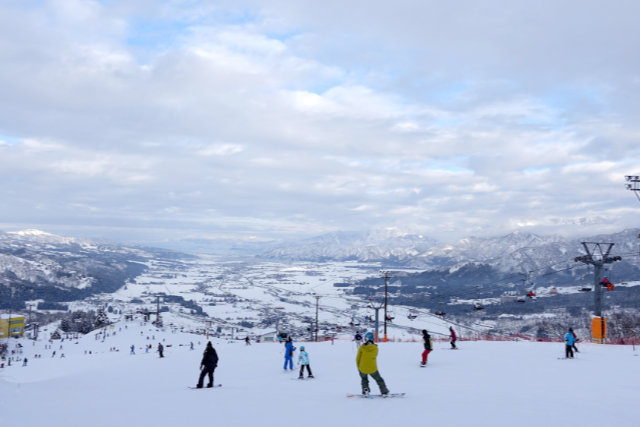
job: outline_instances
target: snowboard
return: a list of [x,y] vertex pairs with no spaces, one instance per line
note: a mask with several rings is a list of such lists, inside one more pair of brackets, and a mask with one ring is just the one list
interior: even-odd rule
[[218,388],[222,386],[222,384],[214,384],[214,386],[212,387],[207,387],[205,386],[201,388],[195,387],[193,387],[191,386],[187,388],[191,389],[203,389],[214,388]]
[[406,393],[390,393],[386,395],[376,394],[371,394],[367,395],[359,394],[347,394],[346,397],[348,398],[352,398],[356,397],[369,399],[382,398],[397,398],[404,397]]

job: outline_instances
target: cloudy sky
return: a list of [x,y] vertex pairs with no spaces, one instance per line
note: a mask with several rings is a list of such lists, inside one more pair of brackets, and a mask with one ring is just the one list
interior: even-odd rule
[[577,0],[336,1],[286,0],[261,1],[135,0],[0,0],[0,230],[36,228],[59,234],[138,242],[196,237],[255,240],[314,235],[332,231],[388,228],[421,233],[445,241],[462,237],[505,234],[513,231],[589,235],[638,226],[639,201],[625,186],[625,175],[640,173],[640,2]]

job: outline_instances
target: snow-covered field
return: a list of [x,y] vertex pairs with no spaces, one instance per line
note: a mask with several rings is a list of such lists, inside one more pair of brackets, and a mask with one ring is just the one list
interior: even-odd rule
[[[559,359],[563,354],[563,344],[526,342],[459,342],[460,351],[449,351],[447,342],[438,342],[426,368],[418,367],[421,343],[381,343],[378,366],[391,392],[407,392],[406,397],[397,399],[347,399],[346,393],[359,393],[360,386],[355,364],[356,346],[348,339],[319,343],[303,343],[309,352],[315,380],[298,381],[296,372],[282,372],[283,348],[280,344],[213,341],[221,360],[214,379],[224,387],[213,389],[191,390],[197,379],[200,360],[206,341],[203,336],[159,330],[135,321],[115,324],[104,341],[93,333],[75,340],[54,341],[50,350],[44,348],[49,342],[21,340],[23,355],[30,360],[25,368],[18,361],[0,370],[0,426],[169,426],[192,425],[249,426],[404,426],[590,426],[612,425],[618,427],[639,425],[636,405],[640,396],[640,360],[637,349],[630,346],[611,346],[579,343],[580,351],[574,360]],[[158,341],[165,345],[165,357],[161,359],[155,351]],[[154,349],[147,354],[142,348],[150,343]],[[136,345],[136,355],[130,355],[129,346]],[[12,350],[18,341],[11,340]]]
[[[276,318],[280,331],[306,330],[315,317],[317,295],[319,307],[320,333],[335,327],[346,328],[351,322],[365,324],[367,316],[374,316],[374,310],[368,307],[371,303],[365,295],[352,295],[340,287],[334,287],[335,283],[353,283],[366,278],[380,276],[380,265],[351,262],[339,262],[323,263],[301,262],[289,263],[267,262],[229,261],[204,256],[194,260],[171,263],[150,262],[148,271],[114,293],[93,297],[89,306],[84,302],[71,303],[72,308],[89,310],[100,304],[107,304],[125,313],[130,313],[138,309],[156,310],[156,295],[163,294],[182,297],[198,304],[208,317],[191,317],[191,329],[204,328],[204,321],[211,321],[216,327],[260,333],[266,331],[276,331]],[[424,309],[395,306],[389,311],[394,320],[388,327],[389,337],[406,338],[408,334],[415,333],[416,323],[407,318],[410,313],[417,316],[433,330],[446,334],[449,324]],[[167,304],[173,313],[189,316],[189,311],[176,304]],[[139,305],[129,303],[133,298],[145,302]],[[239,325],[247,322],[256,326],[250,329]],[[380,277],[380,285],[384,284],[384,279]]]

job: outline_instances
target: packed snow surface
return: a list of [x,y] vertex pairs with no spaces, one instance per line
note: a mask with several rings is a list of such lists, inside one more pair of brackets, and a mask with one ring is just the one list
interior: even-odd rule
[[[416,342],[379,343],[378,368],[391,392],[406,392],[405,398],[381,399],[346,398],[346,393],[360,393],[360,381],[355,365],[356,345],[347,337],[331,342],[295,342],[296,347],[306,346],[315,379],[299,381],[297,371],[283,371],[283,345],[276,343],[251,343],[212,340],[220,358],[214,381],[222,388],[194,390],[206,339],[203,335],[164,331],[135,321],[116,323],[106,337],[93,333],[78,339],[46,341],[11,340],[12,351],[21,342],[28,366],[16,361],[0,370],[0,424],[4,426],[179,426],[183,425],[260,426],[300,425],[305,427],[338,426],[501,426],[639,426],[636,403],[640,394],[640,359],[635,347],[578,343],[580,351],[573,360],[563,359],[563,343],[458,341],[459,350],[449,350],[449,342],[436,342],[425,369],[418,366],[423,346],[416,335]],[[160,341],[165,346],[165,357],[161,359],[155,350]],[[371,381],[373,393],[379,393],[376,384]],[[143,348],[149,344],[153,347],[147,354]],[[135,345],[135,355],[130,354],[130,345]]]

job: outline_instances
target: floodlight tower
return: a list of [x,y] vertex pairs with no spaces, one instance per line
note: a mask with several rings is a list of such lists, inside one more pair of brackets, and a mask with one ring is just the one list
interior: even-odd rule
[[625,186],[628,190],[633,191],[639,201],[640,199],[640,176],[636,175],[627,175],[624,179],[628,182]]
[[[624,186],[629,190],[634,192],[634,193],[640,202],[640,176],[636,175],[627,175],[625,179],[628,183]],[[640,238],[640,234],[636,237]],[[639,253],[640,255],[640,250]]]

